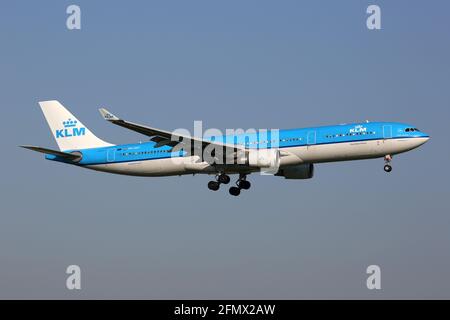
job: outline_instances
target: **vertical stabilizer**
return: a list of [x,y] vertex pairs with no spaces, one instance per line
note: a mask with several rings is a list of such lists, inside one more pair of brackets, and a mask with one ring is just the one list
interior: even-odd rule
[[60,103],[55,100],[47,101],[38,102],[41,108],[59,148],[62,151],[66,150],[85,149],[112,146],[112,144],[105,142],[97,137]]

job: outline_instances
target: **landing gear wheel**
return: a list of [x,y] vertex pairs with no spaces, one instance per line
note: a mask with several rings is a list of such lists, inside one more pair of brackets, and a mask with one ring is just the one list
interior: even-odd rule
[[208,184],[208,188],[213,191],[215,191],[219,190],[220,184],[219,182],[215,181],[209,181]]
[[238,187],[242,189],[247,190],[251,187],[251,183],[249,181],[245,180],[241,180],[239,181],[238,182]]
[[236,187],[230,187],[229,192],[230,194],[234,196],[238,196],[240,193],[240,188]]
[[217,177],[219,183],[226,184],[228,184],[230,182],[230,178],[229,176],[225,174],[222,174]]
[[390,163],[392,160],[392,156],[390,155],[386,155],[384,158],[385,163],[384,167],[384,171],[388,173],[392,171],[392,165],[391,167]]

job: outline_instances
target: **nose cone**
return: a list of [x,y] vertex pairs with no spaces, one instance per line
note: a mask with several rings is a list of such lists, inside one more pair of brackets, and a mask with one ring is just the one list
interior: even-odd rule
[[423,132],[420,132],[420,137],[426,139],[425,141],[428,141],[430,138],[431,137],[427,134]]
[[416,140],[417,147],[422,145],[426,143],[430,138],[430,136],[424,133],[420,133],[422,134],[414,139],[415,140]]

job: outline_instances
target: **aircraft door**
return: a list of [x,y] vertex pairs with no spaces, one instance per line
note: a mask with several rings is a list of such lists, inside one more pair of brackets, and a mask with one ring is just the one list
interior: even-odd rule
[[383,138],[386,139],[392,138],[392,125],[384,125],[383,128]]
[[115,157],[116,149],[114,148],[112,148],[107,150],[107,162],[111,162],[115,161]]
[[316,144],[316,131],[308,131],[307,136],[307,145],[312,145]]

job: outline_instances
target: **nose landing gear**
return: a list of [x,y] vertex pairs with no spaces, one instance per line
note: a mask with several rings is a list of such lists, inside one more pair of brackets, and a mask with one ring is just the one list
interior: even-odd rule
[[384,158],[385,162],[384,169],[384,171],[388,173],[392,171],[392,165],[391,167],[390,163],[392,160],[392,156],[390,155],[386,155]]

